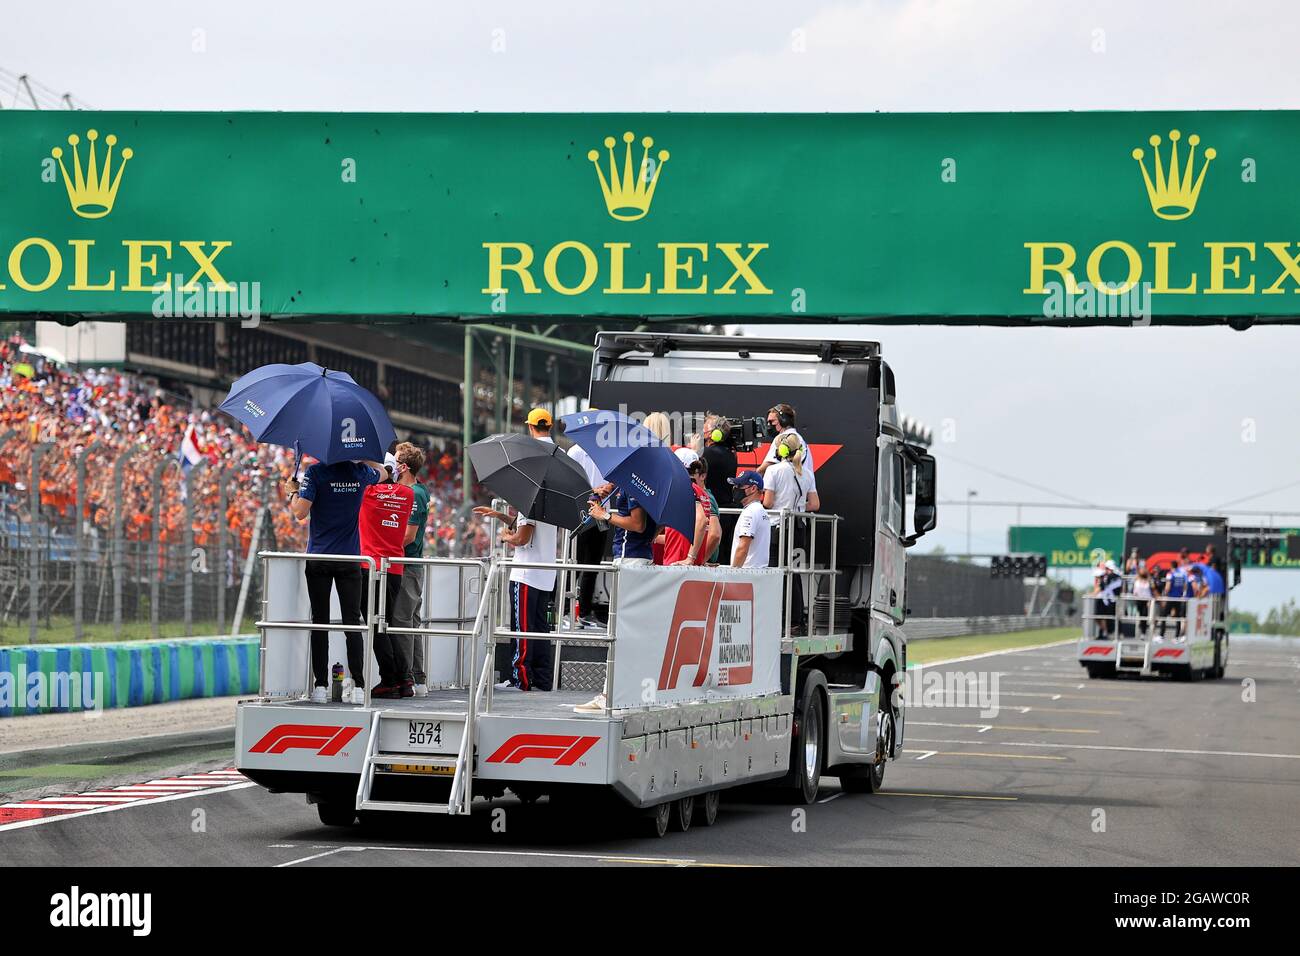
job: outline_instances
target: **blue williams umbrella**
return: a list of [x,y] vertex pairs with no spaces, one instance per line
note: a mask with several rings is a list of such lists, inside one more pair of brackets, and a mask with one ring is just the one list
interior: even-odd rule
[[690,539],[695,533],[695,498],[689,474],[670,448],[642,425],[616,412],[602,410],[581,412],[562,417],[564,435],[586,451],[604,476],[637,501],[658,524],[673,528]]
[[388,448],[397,438],[386,412],[377,398],[345,373],[329,370],[310,362],[293,365],[275,364],[259,367],[236,381],[219,408],[244,424],[259,442],[294,447],[298,454],[305,452],[327,464],[350,460],[382,461]]

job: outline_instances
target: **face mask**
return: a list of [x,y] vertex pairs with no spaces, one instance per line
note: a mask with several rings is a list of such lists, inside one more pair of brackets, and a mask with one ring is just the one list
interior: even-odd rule
[[733,503],[742,507],[745,503],[746,493],[744,489],[740,488],[736,488],[733,492]]

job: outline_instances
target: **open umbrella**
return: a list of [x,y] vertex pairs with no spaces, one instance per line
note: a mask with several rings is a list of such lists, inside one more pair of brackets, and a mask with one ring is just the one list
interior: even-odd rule
[[668,446],[642,425],[616,412],[603,410],[581,412],[562,417],[566,437],[580,445],[591,457],[603,475],[636,500],[657,523],[677,530],[690,539],[695,533],[695,498],[689,474]]
[[220,408],[244,424],[258,441],[292,447],[300,454],[304,452],[327,464],[350,460],[380,461],[397,436],[379,400],[345,373],[329,370],[310,362],[294,365],[276,364],[261,367],[236,380]]
[[575,530],[583,520],[592,490],[584,470],[558,446],[521,434],[494,435],[473,444],[468,449],[470,462],[479,481],[495,494],[503,498],[529,519],[545,522],[569,530]]

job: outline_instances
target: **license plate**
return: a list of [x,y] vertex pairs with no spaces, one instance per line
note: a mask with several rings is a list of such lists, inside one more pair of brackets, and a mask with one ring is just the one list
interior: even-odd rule
[[399,773],[406,773],[454,776],[455,768],[425,765],[407,764],[392,764],[389,768],[392,772]]
[[460,720],[428,719],[403,719],[385,718],[381,725],[380,751],[395,753],[424,753],[444,755],[453,755],[458,753],[464,728],[464,722]]

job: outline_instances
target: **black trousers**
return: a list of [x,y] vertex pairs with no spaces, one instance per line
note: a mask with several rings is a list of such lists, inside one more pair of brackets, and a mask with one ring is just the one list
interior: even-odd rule
[[[362,620],[363,575],[359,565],[344,562],[307,560],[305,574],[311,611],[311,621],[315,624],[329,624],[331,620],[331,589],[337,589],[340,603],[340,622],[344,624],[360,624]],[[328,687],[330,664],[328,630],[312,630],[311,635],[311,662],[314,684],[319,687]],[[357,687],[364,686],[364,643],[360,631],[347,631],[346,636],[346,651],[349,671]]]
[[[410,642],[405,637],[385,634],[375,634],[374,650],[379,669],[379,686],[393,687],[411,678]],[[394,611],[402,587],[403,573],[388,573],[384,574],[386,591],[386,617],[399,627],[394,619]],[[377,611],[379,595],[375,594],[375,606]]]
[[[603,559],[612,539],[612,529],[601,530],[594,525],[578,536],[576,544],[576,559],[579,564],[599,564]],[[585,571],[578,574],[578,603],[580,616],[591,617],[594,612],[594,598],[598,571]]]
[[519,638],[512,641],[513,652],[511,680],[523,690],[551,691],[554,661],[552,644],[548,634],[547,612],[555,591],[543,591],[520,582],[511,581],[510,586],[512,630],[539,634],[538,640]]

